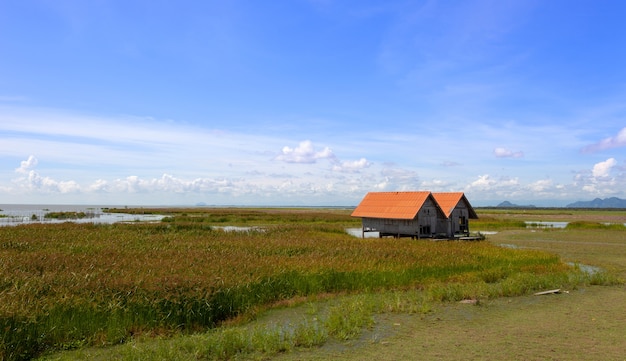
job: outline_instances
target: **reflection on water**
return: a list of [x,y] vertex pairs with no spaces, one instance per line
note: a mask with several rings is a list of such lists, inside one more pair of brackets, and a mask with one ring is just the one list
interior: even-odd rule
[[[121,222],[157,222],[162,220],[163,215],[147,214],[106,213],[102,210],[108,207],[90,206],[68,205],[0,205],[0,226],[6,226],[41,223],[49,224],[69,222],[78,223],[86,223],[109,224]],[[84,218],[74,218],[60,219],[48,217],[46,215],[53,212],[57,213],[68,212],[84,213]]]
[[364,236],[366,238],[379,238],[379,232],[362,232],[362,228],[358,227],[360,228],[346,228],[345,231],[349,234],[353,236],[358,237],[360,238]]
[[220,229],[227,232],[253,232],[251,231],[262,232],[266,230],[262,228],[255,226],[210,226],[213,228]]
[[559,222],[539,221],[527,221],[525,222],[527,226],[527,227],[546,228],[565,228],[568,224],[570,222]]

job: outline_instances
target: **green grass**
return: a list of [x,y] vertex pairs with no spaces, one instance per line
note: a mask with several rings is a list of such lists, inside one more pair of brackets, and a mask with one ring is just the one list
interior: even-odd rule
[[[319,345],[329,338],[343,340],[358,337],[359,331],[370,326],[372,314],[394,310],[405,312],[427,312],[437,302],[474,298],[484,299],[523,294],[549,286],[575,285],[592,282],[551,254],[539,251],[505,249],[486,242],[436,242],[405,239],[361,239],[347,235],[342,229],[355,223],[345,211],[323,211],[279,210],[218,210],[215,217],[205,210],[201,213],[176,215],[161,224],[82,225],[78,224],[34,225],[0,228],[0,296],[4,301],[0,306],[0,351],[3,359],[22,360],[53,351],[128,343],[124,353],[131,354],[138,345],[135,340],[151,337],[175,338],[210,330],[206,337],[213,337],[209,343],[223,346],[179,346],[197,351],[200,358],[228,358],[241,354],[282,352],[287,349]],[[240,326],[221,328],[225,321],[253,319],[265,307],[290,299],[309,298],[327,294],[378,294],[390,291],[393,296],[360,298],[334,306],[329,313],[288,326],[276,326],[266,334]],[[223,216],[237,224],[263,225],[263,230],[244,232],[225,232],[212,227]],[[173,355],[179,352],[161,344],[156,352],[148,345],[149,354]]]
[[498,218],[491,216],[483,216],[476,220],[472,220],[471,224],[471,228],[475,230],[485,231],[502,230],[507,229],[526,228],[527,224],[522,220],[508,219],[504,219]]
[[431,284],[423,290],[412,289],[338,296],[326,300],[296,303],[301,310],[303,306],[307,310],[287,319],[273,318],[263,321],[224,326],[205,333],[189,336],[177,336],[166,339],[139,339],[123,345],[104,349],[92,348],[50,355],[47,360],[137,359],[148,360],[157,359],[180,360],[190,359],[209,360],[250,359],[266,359],[277,354],[322,346],[331,340],[335,342],[358,341],[365,332],[376,326],[376,314],[410,314],[425,315],[435,311],[443,304],[468,299],[476,299],[478,304],[503,296],[523,295],[537,289],[593,284],[593,277],[580,271],[562,275],[545,274],[539,277],[529,274],[520,274],[491,283],[475,282],[440,282]]
[[49,212],[45,213],[44,217],[47,218],[52,219],[63,220],[82,219],[87,217],[94,216],[83,212],[77,212],[71,211],[73,212]]
[[626,226],[622,223],[605,223],[585,221],[575,221],[567,224],[566,229],[585,229],[606,230],[626,230]]

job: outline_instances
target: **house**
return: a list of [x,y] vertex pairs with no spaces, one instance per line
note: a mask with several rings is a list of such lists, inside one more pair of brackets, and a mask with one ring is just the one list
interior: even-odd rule
[[416,238],[431,237],[436,233],[439,220],[445,217],[441,209],[437,204],[435,199],[429,191],[418,191],[416,192],[369,192],[351,214],[354,217],[362,217],[362,232],[379,232],[381,237],[388,236],[393,236],[397,237],[408,236]]
[[411,192],[368,192],[350,216],[362,218],[362,232],[379,232],[380,237],[387,236],[421,238],[432,238],[441,234],[451,239],[457,234],[469,235],[469,219],[477,218],[476,214],[463,193],[432,193],[428,191],[413,191]]
[[437,192],[432,194],[445,216],[445,219],[440,219],[437,227],[437,233],[442,233],[449,237],[453,237],[457,235],[469,235],[469,219],[477,219],[478,217],[476,213],[465,196],[463,192]]

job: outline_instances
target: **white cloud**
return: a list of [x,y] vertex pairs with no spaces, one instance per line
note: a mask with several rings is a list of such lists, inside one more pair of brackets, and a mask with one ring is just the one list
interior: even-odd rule
[[[172,201],[186,199],[191,202],[206,201],[216,204],[345,204],[349,202],[357,203],[368,191],[401,191],[405,190],[464,191],[471,200],[487,201],[547,199],[569,199],[580,194],[607,195],[618,195],[617,190],[626,187],[626,180],[618,174],[614,177],[608,175],[616,166],[616,161],[611,158],[577,175],[574,184],[565,185],[556,183],[551,179],[544,179],[523,183],[517,178],[484,174],[466,183],[458,179],[453,182],[446,178],[420,182],[415,171],[392,165],[365,171],[366,160],[344,162],[346,168],[362,169],[356,178],[350,171],[336,172],[327,171],[321,176],[315,172],[308,172],[300,175],[287,173],[280,177],[268,176],[263,173],[247,174],[243,177],[216,177],[184,178],[165,173],[158,177],[148,177],[136,175],[113,179],[98,179],[81,184],[72,180],[57,180],[48,176],[43,176],[32,169],[26,172],[20,171],[20,178],[14,180],[14,187],[3,188],[3,192],[25,196],[62,196],[66,199],[87,199],[108,204],[115,202],[146,204],[167,204]],[[34,167],[34,159],[23,161],[18,169],[28,169]]]
[[497,178],[493,178],[488,174],[477,176],[479,177],[464,188],[465,193],[486,199],[501,199],[516,198],[524,195],[525,191],[523,185],[520,183],[518,178],[501,177]]
[[611,177],[603,177],[597,178],[593,177],[589,178],[582,177],[577,180],[581,190],[585,192],[589,193],[595,196],[604,197],[618,195],[621,189],[623,189],[626,185],[626,180],[622,178],[623,179],[618,179]]
[[387,177],[385,177],[382,181],[377,184],[374,185],[375,190],[380,191],[386,190],[390,182],[390,179]]
[[310,164],[314,163],[319,159],[336,159],[330,148],[327,147],[320,151],[316,151],[311,141],[310,140],[306,140],[299,143],[299,144],[295,149],[288,146],[283,147],[281,154],[276,157],[276,159],[287,163],[299,163]]
[[135,193],[165,192],[168,193],[184,193],[189,192],[193,193],[214,192],[225,192],[235,190],[235,181],[224,179],[199,178],[188,180],[167,174],[163,174],[160,178],[142,178],[138,176],[131,176],[121,179],[117,179],[107,188],[114,192]]
[[605,161],[601,162],[600,162],[594,165],[592,171],[593,177],[598,178],[604,178],[609,176],[611,170],[617,163],[617,162],[614,158],[610,158]]
[[498,158],[520,158],[524,156],[523,152],[521,151],[515,151],[515,152],[505,148],[499,147],[494,149],[494,155]]
[[[470,198],[481,200],[583,199],[591,193],[599,196],[614,195],[623,197],[626,184],[615,159],[581,166],[584,170],[572,180],[570,170],[573,164],[559,157],[559,152],[576,154],[583,144],[575,142],[576,134],[560,128],[544,129],[543,133],[563,137],[539,143],[536,136],[525,136],[538,133],[514,124],[507,129],[478,127],[469,130],[468,143],[451,142],[446,132],[434,133],[430,137],[416,136],[414,132],[391,132],[383,137],[373,132],[324,138],[330,146],[322,146],[307,140],[284,147],[290,140],[281,137],[209,130],[178,123],[171,124],[157,120],[132,122],[124,118],[97,119],[53,112],[49,118],[42,113],[32,117],[0,115],[0,131],[13,135],[3,140],[0,156],[4,163],[6,181],[0,184],[0,194],[6,201],[35,203],[43,201],[61,203],[74,202],[148,204],[193,204],[199,201],[215,204],[344,204],[357,203],[364,194],[370,191],[416,190],[423,189],[446,191],[465,190]],[[537,163],[537,169],[506,169],[493,160],[494,156],[512,157],[523,156],[522,152],[500,147],[495,149],[488,144],[520,144],[534,154],[550,155],[548,170]],[[45,173],[36,154],[46,154]],[[467,149],[477,149],[475,157],[465,157]],[[466,174],[476,170],[484,174],[475,178]],[[421,145],[419,154],[411,151],[416,143]],[[25,154],[34,154],[21,161],[14,160]],[[550,179],[538,179],[532,172],[539,173]],[[306,167],[288,166],[293,163],[311,165]],[[516,177],[515,171],[523,172],[522,181]],[[441,149],[436,147],[443,143],[452,145]],[[52,120],[52,126],[40,119]],[[343,162],[339,154],[350,158]]]
[[43,177],[33,170],[31,170],[26,177],[18,179],[19,184],[29,190],[44,193],[59,193],[63,194],[80,192],[80,185],[74,181],[58,181],[48,177]]
[[87,188],[89,192],[104,192],[108,191],[109,187],[109,185],[107,181],[106,180],[98,179]]
[[26,174],[38,164],[38,160],[32,155],[30,155],[28,159],[24,161],[21,161],[20,167],[14,170],[18,173]]
[[544,180],[540,180],[530,183],[528,187],[532,192],[545,192],[550,190],[554,187],[553,182],[551,179],[542,179]]
[[397,167],[389,167],[381,170],[380,176],[381,176],[383,180],[378,179],[373,181],[373,185],[379,190],[398,191],[418,190],[420,187],[420,183],[418,175],[415,171],[408,169]]
[[618,196],[623,197],[623,189],[626,189],[626,175],[621,172],[613,172],[617,167],[618,162],[612,157],[607,160],[594,164],[591,170],[587,169],[579,172],[574,176],[573,188],[584,193],[578,196],[579,199],[588,195],[596,197],[601,197]]
[[622,147],[626,146],[626,127],[620,130],[616,136],[608,137],[603,139],[596,143],[587,146],[582,149],[582,153],[591,153],[599,151],[613,148]]
[[453,188],[453,183],[444,180],[438,179],[432,179],[434,180],[426,181],[422,182],[421,187],[421,189],[425,190],[434,191],[445,191],[452,190]]
[[365,158],[360,159],[355,161],[345,161],[335,165],[332,168],[333,171],[344,172],[349,172],[353,173],[358,172],[363,169],[370,167],[371,163]]
[[468,188],[487,189],[492,186],[496,184],[496,181],[490,178],[490,177],[487,173],[486,175],[482,175],[478,177],[478,179],[472,182],[468,185]]
[[15,172],[22,175],[14,181],[18,186],[22,190],[34,191],[42,193],[59,193],[63,194],[72,193],[80,192],[80,185],[74,181],[57,181],[49,177],[43,177],[33,169],[37,166],[38,162],[36,157],[31,154],[28,159],[20,162],[20,167],[16,168]]

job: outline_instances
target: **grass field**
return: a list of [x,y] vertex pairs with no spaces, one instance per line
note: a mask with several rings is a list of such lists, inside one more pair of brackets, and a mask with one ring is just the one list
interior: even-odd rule
[[[479,300],[479,305],[487,305],[504,297],[518,296],[553,287],[576,290],[594,284],[617,285],[624,272],[624,253],[588,252],[595,248],[580,237],[602,237],[598,243],[619,247],[624,230],[587,227],[561,230],[527,230],[518,221],[523,217],[516,214],[487,214],[472,226],[476,230],[500,230],[486,242],[436,242],[405,239],[360,239],[347,235],[343,229],[360,224],[343,210],[228,209],[202,210],[158,210],[171,215],[159,224],[79,225],[71,223],[0,228],[1,283],[0,330],[2,359],[27,359],[47,353],[50,359],[187,359],[191,357],[202,359],[300,357],[308,353],[297,350],[314,348],[322,353],[328,347],[340,349],[360,340],[381,324],[380,317],[413,317],[421,320],[436,314],[441,305],[465,299]],[[296,311],[296,318],[261,323],[267,309]],[[602,266],[608,272],[584,273],[564,261]],[[226,232],[215,226],[256,226],[244,232]],[[543,250],[556,251],[551,243],[562,244],[564,259]],[[378,342],[369,342],[358,350],[385,345],[383,335]],[[514,245],[521,248],[503,247],[499,244]]]
[[[374,359],[382,361],[403,359],[442,360],[625,360],[626,338],[626,289],[622,281],[612,286],[586,286],[562,289],[568,293],[546,296],[503,297],[482,302],[477,307],[458,303],[444,303],[434,307],[433,311],[425,315],[387,314],[380,315],[372,331],[358,342],[340,345],[326,345],[315,350],[281,354],[273,359],[282,361],[299,360],[355,360]],[[622,279],[626,279],[626,234],[618,227],[577,227],[561,229],[524,229],[509,226],[487,237],[489,242],[495,245],[512,245],[522,249],[546,250],[561,256],[564,261],[599,267]],[[478,214],[482,219],[499,218],[533,222],[540,221],[578,221],[622,224],[626,219],[626,211],[570,210],[484,210]]]

